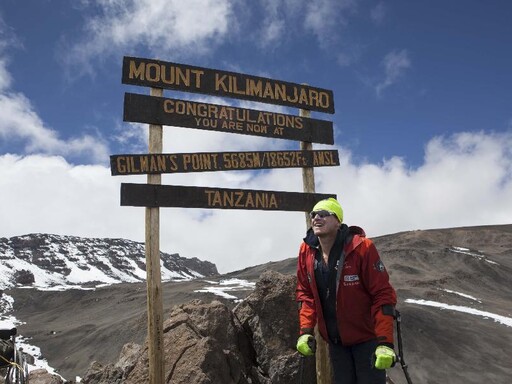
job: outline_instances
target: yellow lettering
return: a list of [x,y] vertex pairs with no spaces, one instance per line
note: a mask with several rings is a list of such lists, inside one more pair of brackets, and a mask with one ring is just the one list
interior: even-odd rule
[[278,208],[277,200],[274,194],[270,194],[270,200],[268,206],[268,208]]
[[144,80],[145,67],[145,63],[144,62],[140,62],[137,68],[135,61],[131,60],[130,62],[129,71],[129,78],[132,79],[136,78],[142,80]]
[[198,104],[197,107],[197,116],[204,117],[208,116],[207,115],[207,105],[205,104]]
[[146,75],[146,80],[154,82],[158,82],[160,79],[160,67],[158,64],[154,63],[148,63],[146,66],[145,77]]
[[247,95],[250,95],[260,97],[262,96],[262,83],[260,80],[256,81],[252,79],[247,79],[246,82]]
[[286,85],[284,84],[275,84],[275,98],[277,99],[286,100]]
[[160,155],[160,156],[157,157],[158,165],[158,170],[161,172],[165,172],[167,168],[166,165],[165,157]]
[[261,167],[261,161],[260,154],[258,153],[253,153],[253,164],[254,168],[258,168]]
[[250,123],[246,124],[246,128],[248,132],[263,133],[265,134],[268,133],[268,126],[256,124],[248,124]]
[[174,67],[171,66],[167,67],[163,64],[161,66],[161,81],[167,84],[171,85],[175,83],[175,74],[173,70]]
[[314,156],[313,160],[314,166],[321,166],[325,165],[324,152],[314,152]]
[[244,192],[240,191],[235,191],[236,199],[237,197],[235,204],[236,207],[243,208],[244,206],[242,202],[241,203],[243,196],[244,198]]
[[298,98],[298,94],[297,87],[294,87],[293,91],[293,95],[292,97],[288,96],[287,99],[289,102],[293,103],[297,102]]
[[201,86],[201,78],[204,73],[204,71],[195,69],[192,69],[191,71],[195,76],[195,86],[198,90]]
[[220,193],[219,191],[215,191],[214,195],[213,204],[211,205],[216,205],[220,207],[222,206],[222,202]]
[[319,100],[318,102],[320,106],[324,108],[328,108],[330,104],[329,95],[327,92],[320,92],[319,96]]
[[310,106],[314,105],[318,105],[318,96],[319,96],[318,92],[314,90],[310,90],[309,93],[309,104]]
[[270,82],[268,82],[265,84],[265,88],[263,96],[265,98],[269,97],[272,99],[274,99],[274,91]]
[[144,173],[149,171],[148,158],[147,156],[141,156],[139,157],[140,163],[140,167],[142,172],[144,172]]
[[155,156],[151,156],[150,159],[150,171],[153,173],[158,171],[157,161],[156,160]]
[[238,78],[235,76],[233,76],[231,77],[232,81],[232,92],[236,94],[245,95],[245,90],[238,89]]
[[183,68],[175,67],[176,73],[176,85],[178,85],[181,83],[188,87],[190,86],[190,70],[185,68],[185,72],[183,72]]
[[228,116],[227,111],[225,107],[221,107],[219,115],[220,120],[221,119],[228,119]]
[[140,173],[140,169],[136,167],[134,157],[130,157],[129,159],[129,163],[131,168],[131,172],[138,173]]
[[274,130],[273,134],[276,135],[283,135],[283,129],[285,128],[280,127],[276,127]]
[[266,194],[263,193],[259,194],[257,192],[256,197],[256,206],[261,208],[265,208],[266,206],[267,205],[265,200]]
[[249,208],[278,209],[277,199],[273,193],[244,191],[223,191],[205,190],[207,197],[208,206],[213,207],[228,208]]
[[116,164],[117,172],[122,174],[126,173],[126,157],[122,156],[118,156],[116,160]]
[[220,78],[218,73],[215,73],[215,90],[218,91],[222,88],[222,89],[224,92],[228,92],[228,90],[225,83],[224,83],[226,79],[227,75],[222,75]]
[[166,99],[164,102],[164,112],[168,113],[172,113],[174,112],[173,105],[174,104],[172,100]]
[[299,101],[300,104],[308,104],[308,99],[307,94],[305,89],[301,88],[300,90]]
[[183,160],[184,170],[188,170],[188,166],[190,165],[191,161],[191,156],[188,154],[184,154],[183,156]]
[[254,208],[254,203],[252,195],[249,191],[247,194],[247,196],[245,204],[245,208],[250,207]]
[[233,194],[228,192],[224,192],[224,197],[223,206],[226,207],[226,206],[233,207],[234,205],[234,198]]
[[177,171],[178,169],[177,159],[177,155],[169,155],[169,157],[170,167],[169,167],[171,171]]
[[220,202],[220,198],[219,193],[218,191],[206,190],[205,191],[205,192],[207,195],[208,206],[213,207],[211,206],[215,206],[216,203]]

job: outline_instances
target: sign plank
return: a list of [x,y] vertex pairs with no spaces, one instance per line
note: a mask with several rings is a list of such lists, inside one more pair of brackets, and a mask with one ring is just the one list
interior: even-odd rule
[[174,126],[198,129],[250,135],[294,140],[328,144],[333,144],[333,123],[328,121],[278,113],[213,104],[168,98],[156,97],[138,94],[126,93],[124,100],[124,121]]
[[311,86],[233,72],[205,68],[157,60],[132,57],[123,57],[122,83],[127,84],[176,90],[181,91],[207,94],[222,97],[228,97],[293,107],[322,112],[331,113],[335,112],[334,108],[333,91]]
[[337,150],[315,150],[311,151],[270,151],[236,152],[212,152],[190,153],[159,154],[115,155],[110,156],[111,172],[112,176],[121,175],[201,172],[214,171],[247,170],[281,168],[290,168],[335,166],[339,165],[339,155]]
[[308,212],[320,200],[337,196],[332,194],[290,192],[258,190],[231,189],[210,187],[181,186],[121,183],[121,206],[158,207],[174,207],[197,208],[226,209],[261,210],[286,211],[299,211]]

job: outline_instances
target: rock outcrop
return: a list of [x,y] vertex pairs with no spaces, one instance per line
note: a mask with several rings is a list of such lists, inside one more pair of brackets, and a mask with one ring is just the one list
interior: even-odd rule
[[63,384],[64,380],[59,376],[50,373],[45,369],[38,369],[31,371],[29,377],[29,383],[32,384]]
[[[296,304],[294,300],[295,284],[295,277],[267,271],[260,278],[253,293],[232,310],[217,300],[207,303],[197,300],[173,308],[169,318],[164,323],[164,341],[163,345],[166,383],[201,384],[221,383],[226,384],[274,384],[297,383],[302,361],[303,367],[303,382],[314,383],[314,359],[301,359],[295,349],[295,344],[298,331]],[[149,376],[148,347],[147,343],[142,348],[132,344],[125,346],[117,362],[103,366],[97,362],[92,363],[81,382],[85,384],[136,384],[147,382]]]

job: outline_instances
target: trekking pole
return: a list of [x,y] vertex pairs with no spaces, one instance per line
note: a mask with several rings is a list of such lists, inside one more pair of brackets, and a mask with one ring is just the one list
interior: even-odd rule
[[403,353],[402,337],[401,330],[401,316],[399,311],[395,309],[396,317],[397,338],[398,344],[398,361],[399,361],[405,376],[406,380],[408,384],[413,384],[408,372],[408,367],[405,361]]

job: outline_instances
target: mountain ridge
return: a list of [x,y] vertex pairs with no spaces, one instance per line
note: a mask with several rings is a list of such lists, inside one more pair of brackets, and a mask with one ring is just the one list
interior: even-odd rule
[[[0,272],[2,276],[0,288],[8,288],[16,285],[40,288],[77,287],[92,287],[104,284],[114,284],[124,282],[132,283],[146,281],[145,262],[145,247],[143,243],[117,238],[89,238],[48,234],[35,233],[26,235],[0,239]],[[200,277],[214,276],[218,274],[217,268],[213,263],[195,258],[187,259],[176,254],[160,253],[162,281],[185,280]]]
[[[408,231],[372,238],[386,266],[399,298],[398,308],[402,314],[402,326],[406,359],[414,382],[480,383],[484,382],[507,383],[512,374],[508,357],[511,353],[512,335],[508,321],[512,321],[512,225],[499,225]],[[25,323],[19,326],[20,332],[38,346],[51,365],[68,379],[83,374],[92,361],[113,362],[124,344],[131,342],[143,344],[146,337],[146,286],[143,282],[115,284],[91,290],[71,289],[63,292],[47,291],[14,287],[5,291],[14,298],[13,313]],[[252,292],[243,286],[228,291],[237,301],[216,295],[226,280],[242,279],[255,282],[264,271],[272,270],[289,275],[295,274],[296,258],[288,258],[216,276],[178,281],[169,281],[161,284],[165,318],[175,306],[198,299],[208,302],[218,300],[232,308]],[[396,384],[404,383],[403,374],[396,368],[388,372]]]

